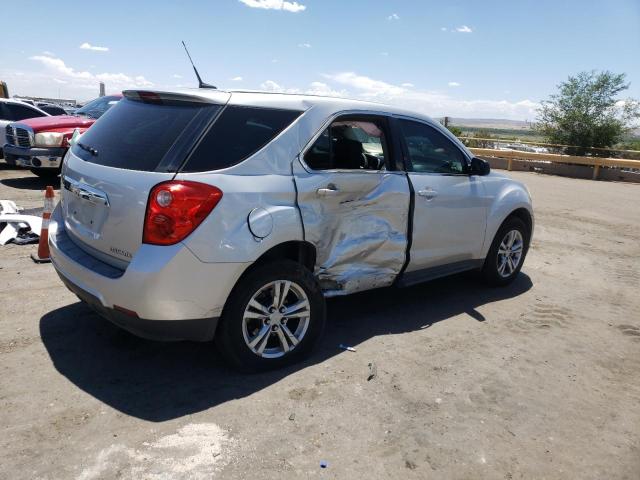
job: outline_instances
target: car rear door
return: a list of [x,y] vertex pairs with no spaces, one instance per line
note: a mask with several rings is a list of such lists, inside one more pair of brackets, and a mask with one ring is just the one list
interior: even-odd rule
[[316,273],[327,296],[345,294],[391,285],[402,269],[406,259],[409,200],[409,186],[405,173],[393,168],[397,148],[393,148],[386,116],[348,115],[337,118],[315,138],[294,163],[294,174],[298,194],[297,198],[304,226],[305,239],[316,246]]
[[407,274],[442,266],[459,267],[462,271],[479,259],[482,248],[486,223],[486,201],[483,184],[478,177],[468,175],[467,158],[459,147],[436,127],[423,122],[406,119],[398,119],[397,124],[402,139],[406,168],[415,193],[410,261],[406,269]]

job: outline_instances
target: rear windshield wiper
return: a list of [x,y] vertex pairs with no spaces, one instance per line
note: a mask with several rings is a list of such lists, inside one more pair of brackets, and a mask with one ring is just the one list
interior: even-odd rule
[[90,153],[91,155],[96,156],[98,155],[98,151],[96,149],[86,145],[80,142],[76,143],[76,145],[82,149]]

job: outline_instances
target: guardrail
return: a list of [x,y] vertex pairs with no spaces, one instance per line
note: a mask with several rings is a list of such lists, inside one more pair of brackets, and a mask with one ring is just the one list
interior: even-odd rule
[[474,155],[501,158],[507,158],[507,170],[512,170],[512,159],[526,160],[530,161],[593,166],[593,180],[597,179],[601,167],[624,168],[640,169],[640,160],[636,160],[598,157],[576,156],[557,154],[526,152],[515,150],[501,150],[482,148],[469,148]]
[[[581,148],[573,145],[556,144],[524,140],[507,139],[499,138],[481,138],[460,136],[457,138],[467,145],[469,143],[477,142],[497,144],[519,144],[535,146],[549,147],[561,149],[574,149]],[[613,152],[625,154],[640,155],[640,150],[634,150],[610,148],[598,147],[586,147],[586,150],[600,152]]]

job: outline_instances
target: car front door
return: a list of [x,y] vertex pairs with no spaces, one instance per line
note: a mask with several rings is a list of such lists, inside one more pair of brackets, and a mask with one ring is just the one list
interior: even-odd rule
[[412,238],[409,263],[405,272],[417,272],[447,265],[462,270],[478,260],[482,249],[486,224],[486,205],[483,185],[480,177],[468,175],[468,161],[462,150],[434,126],[422,122],[405,119],[397,119],[398,129],[401,133],[406,168],[414,191],[414,204]]
[[406,258],[410,190],[405,173],[394,169],[395,161],[394,153],[398,153],[399,148],[392,148],[387,118],[383,116],[361,115],[349,115],[336,118],[311,144],[294,163],[294,172],[300,210],[304,227],[305,240],[316,246],[316,274],[326,295],[338,295],[391,285],[403,268]]

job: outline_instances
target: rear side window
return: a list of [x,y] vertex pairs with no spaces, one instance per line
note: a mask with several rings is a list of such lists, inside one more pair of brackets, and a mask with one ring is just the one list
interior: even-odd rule
[[202,131],[204,127],[219,110],[222,106],[196,103],[176,102],[168,104],[155,104],[124,98],[111,108],[88,130],[84,133],[73,147],[73,153],[88,162],[124,169],[146,171],[175,171],[175,167],[183,160],[186,150]]
[[262,148],[293,122],[302,112],[298,111],[263,108],[227,106],[196,148],[182,169],[183,172],[194,172],[216,170],[232,166],[244,160]]

